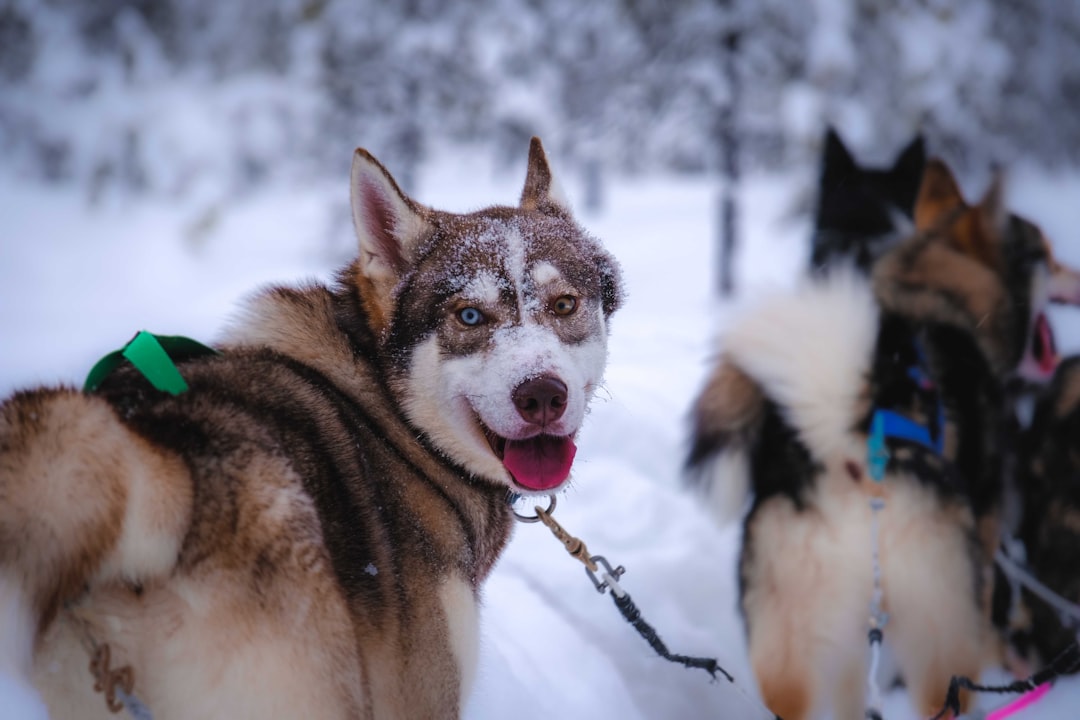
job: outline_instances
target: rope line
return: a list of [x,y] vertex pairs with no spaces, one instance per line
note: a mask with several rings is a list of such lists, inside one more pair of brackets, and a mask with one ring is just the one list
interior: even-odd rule
[[1030,692],[1060,677],[1080,670],[1080,646],[1074,641],[1046,667],[1025,679],[1002,685],[989,686],[979,684],[965,676],[953,676],[948,689],[944,705],[939,713],[930,720],[940,720],[950,711],[957,717],[960,713],[960,690],[964,689],[979,693],[1006,694],[1018,694]]
[[871,661],[867,678],[868,700],[865,715],[868,720],[881,720],[883,702],[881,690],[877,678],[884,627],[889,619],[882,606],[883,599],[882,576],[880,562],[880,522],[879,515],[885,506],[884,498],[874,497],[870,499],[871,517],[872,562],[873,586],[870,609],[868,639],[871,652]]
[[1026,587],[1035,595],[1056,610],[1074,629],[1080,626],[1080,606],[1067,600],[1048,587],[1010,558],[999,548],[995,554],[994,559],[1005,574]]
[[657,654],[669,661],[680,664],[688,668],[698,668],[706,671],[715,680],[717,673],[722,674],[729,682],[734,683],[734,677],[719,665],[718,661],[712,658],[694,657],[671,652],[652,626],[645,621],[636,605],[628,594],[619,595],[612,593],[613,602],[627,622],[641,635]]
[[547,511],[538,506],[534,507],[535,516],[523,516],[512,509],[515,498],[510,499],[511,508],[517,520],[528,523],[541,521],[562,544],[569,555],[584,564],[587,575],[599,593],[604,594],[610,589],[614,604],[622,616],[661,658],[691,669],[704,669],[714,681],[719,672],[743,697],[749,704],[765,710],[773,720],[783,720],[751,696],[736,682],[734,676],[724,669],[715,658],[695,657],[671,652],[655,630],[644,618],[630,596],[618,582],[625,570],[622,566],[613,567],[604,556],[590,556],[583,541],[567,531],[551,516],[555,506],[555,498],[552,494]]

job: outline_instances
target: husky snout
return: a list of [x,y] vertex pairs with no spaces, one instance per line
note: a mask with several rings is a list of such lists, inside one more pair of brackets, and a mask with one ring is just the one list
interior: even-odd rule
[[1049,298],[1051,302],[1061,304],[1080,305],[1080,272],[1057,262],[1051,259],[1051,271],[1049,283]]
[[577,450],[571,435],[561,422],[569,403],[569,388],[561,378],[553,374],[544,374],[521,381],[509,392],[513,407],[526,425],[514,436],[518,439],[501,438],[493,448],[520,491],[547,492],[563,484],[569,476]]
[[566,409],[568,388],[562,380],[553,376],[543,376],[538,378],[527,380],[516,387],[512,393],[512,400],[521,418],[528,423],[544,428],[562,417]]

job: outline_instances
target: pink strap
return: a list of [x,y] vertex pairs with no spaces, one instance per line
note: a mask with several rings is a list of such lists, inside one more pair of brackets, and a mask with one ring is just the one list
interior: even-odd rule
[[986,720],[1004,720],[1023,709],[1033,704],[1044,696],[1051,689],[1051,683],[1044,683],[1033,690],[1026,693],[1010,704],[997,709],[991,712],[986,716]]

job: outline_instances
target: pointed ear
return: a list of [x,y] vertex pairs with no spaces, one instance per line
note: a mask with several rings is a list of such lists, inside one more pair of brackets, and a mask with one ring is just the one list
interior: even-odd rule
[[354,154],[351,172],[351,205],[354,224],[360,247],[362,265],[374,275],[385,274],[398,275],[408,265],[415,244],[423,235],[427,225],[424,209],[406,196],[386,169],[365,149],[357,149]]
[[1000,170],[996,170],[990,185],[984,194],[978,205],[980,219],[985,225],[986,231],[998,234],[1003,233],[1009,216],[1009,212],[1005,205],[1005,182],[1004,175]]
[[917,182],[922,176],[926,163],[925,139],[920,135],[914,138],[902,151],[895,162],[892,170],[893,174],[897,174],[913,178],[913,182]]
[[404,194],[387,170],[365,149],[357,149],[354,154],[351,172],[351,202],[352,214],[359,245],[359,256],[357,261],[358,281],[362,297],[373,317],[374,323],[380,326],[388,320],[392,303],[392,292],[400,277],[412,261],[417,244],[427,235],[430,226],[427,209],[414,202]]
[[553,178],[544,149],[538,137],[532,137],[530,144],[526,178],[520,201],[520,207],[525,210],[536,210],[549,213],[570,215],[570,207],[561,189]]
[[856,161],[841,138],[832,126],[827,126],[823,154],[822,177],[824,182],[829,183],[848,176],[856,169]]
[[1003,185],[1000,177],[996,177],[977,206],[960,205],[963,209],[944,228],[936,227],[951,247],[966,256],[997,272],[1003,270],[1004,255],[1002,246],[1004,241],[1008,212],[1004,207]]
[[995,271],[1002,270],[1001,234],[998,226],[987,224],[984,220],[980,209],[976,207],[968,207],[943,232],[942,236],[951,248]]
[[932,158],[926,166],[915,205],[915,228],[920,231],[932,230],[949,213],[958,208],[966,205],[957,183],[951,171],[945,163],[938,158]]
[[896,197],[896,202],[909,218],[913,217],[916,199],[926,163],[925,141],[920,134],[914,138],[899,154],[889,174]]

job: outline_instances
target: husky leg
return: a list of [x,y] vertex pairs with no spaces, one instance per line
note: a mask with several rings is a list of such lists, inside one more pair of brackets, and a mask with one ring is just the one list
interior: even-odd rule
[[[944,508],[923,488],[909,486],[889,503],[898,511],[892,517],[886,516],[882,529],[882,560],[883,580],[890,619],[885,631],[909,688],[914,705],[921,714],[931,717],[942,708],[952,675],[962,675],[977,678],[982,666],[981,652],[986,635],[985,619],[979,604],[977,556],[978,550],[970,536],[971,520],[967,510]],[[968,706],[969,694],[961,693],[961,709]]]
[[752,665],[765,705],[786,720],[817,717],[831,705],[844,713],[853,708],[859,716],[863,715],[865,660],[865,622],[869,593],[868,551],[866,563],[855,557],[867,547],[852,540],[862,532],[858,505],[845,522],[829,521],[819,509],[796,511],[789,501],[776,499],[761,508],[751,517],[743,552],[742,573],[744,584],[743,608],[748,628],[748,645]]
[[[66,602],[82,593],[90,583],[121,578],[138,581],[166,572],[174,565],[190,514],[192,488],[186,469],[179,459],[163,454],[123,425],[105,400],[68,389],[21,392],[0,406],[0,581],[18,589],[4,594],[22,599],[36,637]],[[0,645],[9,645],[13,638],[0,638]]]
[[819,636],[812,636],[815,631],[813,627],[805,627],[794,636],[788,636],[786,645],[772,637],[772,645],[758,645],[757,652],[751,649],[751,658],[763,701],[770,710],[786,720],[790,718],[816,718],[831,703],[834,718],[862,718],[865,708],[865,688],[866,670],[862,648],[854,643],[843,649]]
[[788,720],[804,720],[811,717],[815,705],[817,680],[813,676],[813,662],[805,642],[805,638],[794,636],[786,626],[784,619],[766,611],[756,611],[752,622],[748,615],[750,660],[763,702],[774,713]]

